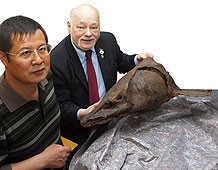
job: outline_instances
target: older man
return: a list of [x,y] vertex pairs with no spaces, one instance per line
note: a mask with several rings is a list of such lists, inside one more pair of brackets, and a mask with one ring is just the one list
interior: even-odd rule
[[[62,40],[51,52],[51,67],[54,77],[55,92],[60,106],[62,116],[61,125],[61,131],[62,135],[76,142],[80,145],[87,139],[90,133],[89,129],[82,128],[80,124],[80,118],[88,113],[96,107],[98,103],[97,103],[116,82],[117,80],[117,72],[124,73],[128,72],[144,58],[148,57],[152,57],[152,53],[144,53],[137,55],[127,55],[121,51],[115,37],[112,33],[100,31],[100,15],[98,10],[94,7],[88,4],[82,4],[72,9],[70,16],[70,20],[67,24],[69,35]],[[90,64],[90,59],[92,63]]]

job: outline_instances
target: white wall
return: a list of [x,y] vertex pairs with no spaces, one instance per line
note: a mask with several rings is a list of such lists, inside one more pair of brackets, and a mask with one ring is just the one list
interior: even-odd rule
[[[135,0],[131,1],[117,0],[104,1],[98,0],[39,0],[35,1],[25,0],[8,0],[1,2],[0,18],[0,22],[9,17],[16,15],[25,15],[31,17],[39,22],[46,30],[49,37],[50,44],[54,46],[63,38],[67,35],[67,30],[66,23],[68,19],[71,8],[80,3],[88,3],[92,4],[98,8],[101,14],[101,29],[105,31],[110,31],[114,33],[121,48],[125,52],[130,54],[148,51],[153,53],[156,61],[162,63],[172,76],[177,84],[181,88],[207,88],[218,89],[218,77],[217,79],[218,68],[215,61],[218,55],[218,28],[217,19],[218,13],[216,0]],[[5,69],[1,63],[0,68],[0,74]]]

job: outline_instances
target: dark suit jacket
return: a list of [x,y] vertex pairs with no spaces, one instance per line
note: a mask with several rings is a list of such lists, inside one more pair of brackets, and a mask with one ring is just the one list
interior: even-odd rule
[[[89,135],[88,129],[82,128],[80,124],[79,120],[77,120],[77,111],[81,108],[87,108],[89,105],[89,101],[88,84],[85,75],[84,71],[81,64],[78,56],[71,42],[70,35],[69,35],[61,41],[51,52],[51,69],[53,73],[53,76],[55,91],[60,107],[62,117],[61,124],[61,131],[62,135],[80,144],[81,144],[86,140]],[[134,59],[134,55],[127,55],[122,52],[113,34],[106,32],[101,32],[100,37],[96,43],[95,48],[105,84],[107,92],[117,81],[117,72],[124,73],[130,70],[135,66]],[[103,58],[99,52],[102,48],[104,51],[104,56]]]

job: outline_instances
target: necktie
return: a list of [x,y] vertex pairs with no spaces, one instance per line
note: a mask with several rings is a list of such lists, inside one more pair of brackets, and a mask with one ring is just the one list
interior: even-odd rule
[[87,69],[88,79],[89,95],[90,105],[98,101],[99,101],[98,87],[97,82],[96,75],[92,61],[91,57],[92,51],[93,50],[88,50],[85,55],[86,57],[86,63]]

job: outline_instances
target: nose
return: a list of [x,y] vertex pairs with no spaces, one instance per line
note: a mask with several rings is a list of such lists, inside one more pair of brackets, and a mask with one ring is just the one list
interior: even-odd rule
[[41,64],[43,60],[42,61],[42,57],[39,56],[41,55],[39,55],[37,50],[35,49],[33,52],[32,56],[32,60],[35,61],[32,63],[37,64],[35,63]]
[[92,35],[90,29],[91,28],[86,28],[86,30],[85,34],[88,36]]

